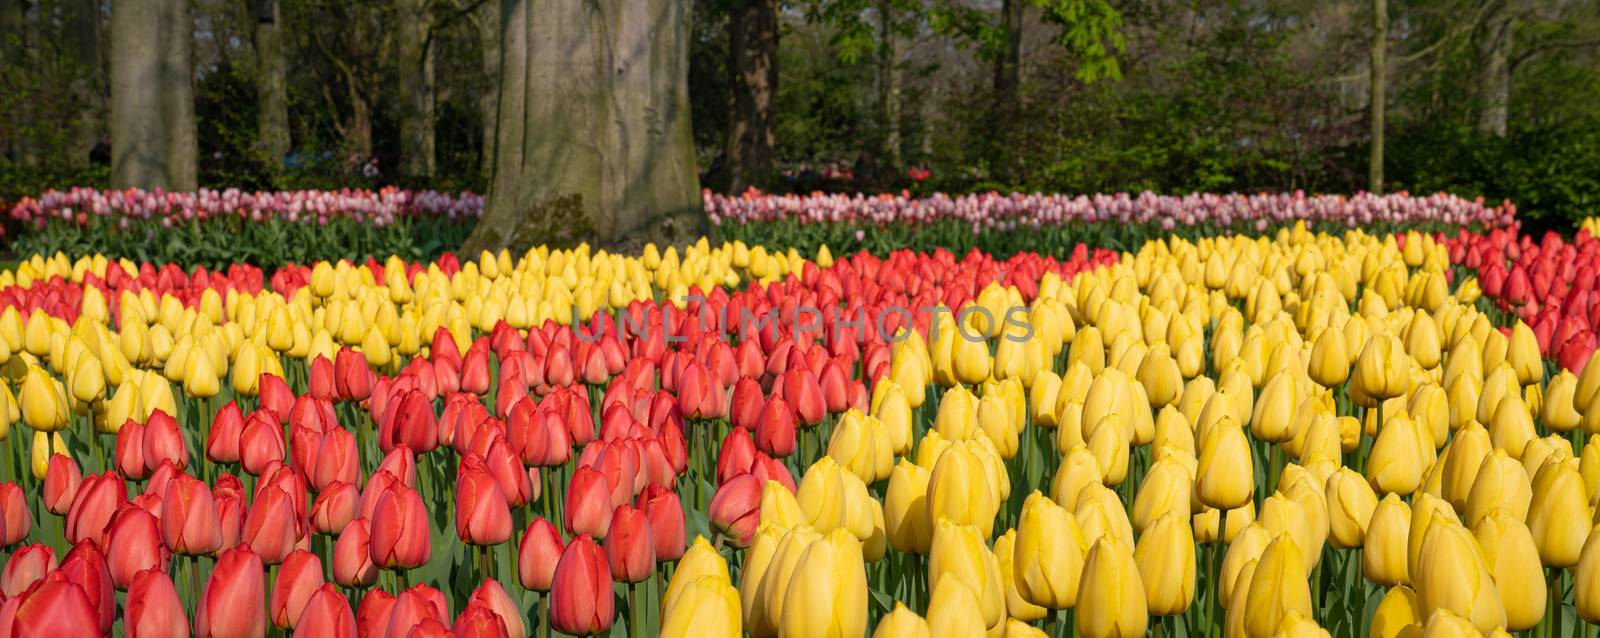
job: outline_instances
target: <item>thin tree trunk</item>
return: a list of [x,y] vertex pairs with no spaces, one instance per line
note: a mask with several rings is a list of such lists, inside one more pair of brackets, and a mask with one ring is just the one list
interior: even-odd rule
[[1384,144],[1385,128],[1386,42],[1389,23],[1386,0],[1374,0],[1374,28],[1371,46],[1371,70],[1370,107],[1371,145],[1369,160],[1369,191],[1375,194],[1382,194],[1384,186]]
[[257,20],[255,28],[255,49],[257,65],[258,142],[262,151],[273,165],[281,165],[291,146],[291,141],[288,118],[288,104],[286,66],[283,48],[278,0],[258,0],[257,5]]
[[750,187],[767,188],[773,177],[773,151],[774,141],[772,101],[777,89],[779,36],[776,0],[734,0],[728,22],[731,84],[734,95],[725,165],[728,176],[727,191],[737,193]]
[[198,188],[198,148],[193,90],[194,77],[192,64],[193,22],[189,0],[166,0],[162,23],[162,93],[166,148],[165,157],[168,189],[190,191]]
[[1026,5],[1024,0],[1003,0],[1000,12],[1001,29],[1003,36],[1001,49],[994,61],[993,84],[997,101],[1009,100],[1020,86],[1020,61],[1023,15]]
[[1502,7],[1488,19],[1485,36],[1480,42],[1479,88],[1483,91],[1477,127],[1480,133],[1501,137],[1506,135],[1511,76],[1510,56],[1513,46],[1513,36],[1515,21],[1506,7]]
[[73,159],[83,162],[103,134],[102,112],[105,107],[103,65],[100,42],[101,32],[101,12],[98,0],[71,0],[67,7],[65,38],[73,56],[75,68],[70,71],[73,82],[73,97],[78,109],[73,125]]
[[890,174],[898,170],[901,164],[901,75],[899,71],[899,41],[893,5],[890,0],[881,0],[878,9],[880,24],[880,55],[879,80],[881,119],[884,135],[885,158]]
[[111,18],[111,122],[113,153],[111,184],[115,188],[167,186],[165,132],[162,125],[163,75],[161,28],[164,0],[117,0]]
[[478,99],[481,135],[480,171],[485,180],[492,179],[496,150],[496,114],[499,97],[498,86],[501,62],[500,37],[501,32],[500,7],[498,0],[491,0],[483,3],[476,21],[481,53],[481,68],[485,86]]
[[[687,70],[691,3],[687,0],[601,0],[581,3],[568,0],[504,0],[501,6],[504,26],[496,165],[489,210],[463,248],[464,253],[589,237],[612,243],[688,212],[698,212],[700,203],[688,109]],[[519,42],[511,30],[524,23],[525,41]],[[515,73],[519,65],[526,67],[526,76]]]
[[401,151],[401,174],[410,177],[431,177],[434,173],[434,84],[432,47],[426,44],[431,22],[427,0],[402,0],[396,14],[396,61],[399,80]]

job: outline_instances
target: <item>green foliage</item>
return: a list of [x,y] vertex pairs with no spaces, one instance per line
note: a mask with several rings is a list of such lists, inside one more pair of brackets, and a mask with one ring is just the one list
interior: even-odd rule
[[1465,197],[1482,197],[1493,202],[1508,198],[1518,205],[1518,217],[1534,229],[1552,228],[1570,230],[1581,218],[1600,214],[1600,130],[1592,126],[1572,129],[1516,127],[1504,138],[1481,134],[1468,127],[1417,127],[1396,135],[1388,170],[1396,189],[1405,188],[1417,193],[1447,190]]

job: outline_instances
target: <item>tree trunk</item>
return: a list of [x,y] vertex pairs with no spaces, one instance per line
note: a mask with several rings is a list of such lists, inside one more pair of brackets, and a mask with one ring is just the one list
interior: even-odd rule
[[1382,194],[1384,186],[1384,140],[1385,128],[1386,42],[1389,23],[1386,0],[1374,0],[1374,28],[1371,49],[1370,123],[1371,131],[1371,144],[1369,160],[1369,191],[1375,194]]
[[165,0],[161,27],[162,67],[162,101],[166,146],[165,153],[167,188],[174,190],[191,191],[198,188],[198,148],[193,90],[192,46],[194,25],[189,0]]
[[1481,106],[1477,126],[1479,133],[1503,138],[1506,134],[1511,75],[1509,59],[1512,50],[1515,21],[1510,15],[1511,11],[1505,7],[1501,7],[1487,20],[1485,37],[1480,40],[1479,87],[1482,91]]
[[96,0],[71,0],[67,6],[65,39],[73,57],[75,67],[72,71],[74,100],[79,110],[73,124],[73,160],[85,161],[91,150],[103,135],[102,111],[105,107],[103,65],[100,42],[101,32],[101,16],[100,3]]
[[1025,0],[1003,0],[1000,12],[1002,38],[1000,50],[995,57],[993,83],[996,99],[1003,102],[1012,98],[1020,84],[1020,61],[1023,15],[1026,5]]
[[435,168],[434,113],[434,73],[432,48],[427,42],[431,23],[428,0],[401,0],[396,16],[396,62],[399,81],[401,152],[401,173],[408,177],[432,177]]
[[167,171],[165,131],[162,124],[164,70],[161,39],[164,0],[117,0],[111,18],[111,123],[113,150],[111,185],[116,188],[135,187],[163,187],[171,183]]
[[772,102],[777,90],[779,37],[776,0],[734,0],[728,21],[731,85],[734,95],[725,165],[728,176],[727,190],[736,194],[750,187],[768,188],[774,175],[773,162],[774,140]]
[[892,175],[901,167],[901,75],[899,71],[899,41],[893,5],[890,0],[881,0],[878,9],[880,24],[880,51],[879,82],[881,117],[887,174]]
[[688,104],[687,75],[691,3],[687,0],[502,0],[503,31],[497,157],[489,210],[462,249],[470,255],[482,250],[593,237],[610,243],[646,230],[661,232],[686,213],[702,219]]
[[496,119],[499,94],[492,88],[498,86],[501,60],[500,43],[500,6],[497,0],[483,2],[476,21],[481,52],[481,68],[484,80],[484,88],[480,93],[478,100],[481,134],[480,171],[485,180],[492,179],[495,154]]
[[280,24],[279,0],[258,0],[255,33],[255,48],[257,67],[258,131],[258,144],[272,165],[281,165],[291,146],[289,125],[286,68]]
[[373,157],[372,118],[372,109],[364,93],[354,93],[351,98],[351,111],[348,118],[346,127],[345,142],[348,150],[358,158],[360,163],[364,163]]

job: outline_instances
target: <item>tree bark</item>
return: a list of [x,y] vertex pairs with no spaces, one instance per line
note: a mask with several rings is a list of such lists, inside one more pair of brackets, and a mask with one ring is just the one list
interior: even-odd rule
[[1371,48],[1370,126],[1371,130],[1371,144],[1369,160],[1369,191],[1375,194],[1382,194],[1384,186],[1384,140],[1385,128],[1386,44],[1389,22],[1386,0],[1374,0],[1374,27]]
[[1482,92],[1481,103],[1477,126],[1479,133],[1503,138],[1506,134],[1511,76],[1510,53],[1513,47],[1513,36],[1515,21],[1507,7],[1502,6],[1490,16],[1486,24],[1486,33],[1479,43],[1480,60],[1479,65],[1479,87]]
[[291,146],[289,125],[286,68],[280,22],[279,0],[258,0],[255,30],[255,50],[257,66],[258,144],[272,165],[281,165]]
[[492,88],[498,86],[501,60],[500,41],[500,5],[498,0],[488,0],[481,6],[475,23],[479,33],[481,57],[481,69],[485,83],[478,100],[481,134],[481,148],[480,171],[485,180],[492,179],[496,148],[497,112],[499,92]]
[[1014,95],[1020,84],[1020,62],[1023,16],[1026,5],[1025,0],[1003,0],[1000,13],[1002,40],[994,61],[993,84],[997,100],[1006,101]]
[[66,31],[64,35],[73,56],[75,67],[72,71],[74,99],[78,108],[78,113],[73,124],[74,133],[73,158],[82,162],[102,136],[104,127],[102,112],[105,107],[103,60],[101,53],[101,9],[98,0],[71,0],[66,8]]
[[399,80],[401,151],[401,173],[408,177],[432,177],[435,169],[434,103],[434,70],[432,48],[427,42],[431,23],[428,0],[401,0],[396,15],[396,61]]
[[495,172],[489,210],[463,248],[464,252],[558,242],[562,233],[614,243],[666,218],[693,212],[702,219],[688,104],[687,73],[691,3],[687,0],[502,0],[503,41]]
[[881,119],[884,135],[883,140],[886,153],[885,160],[889,174],[897,172],[901,165],[901,75],[899,71],[899,44],[898,32],[895,22],[895,11],[891,0],[881,0],[878,9],[880,24],[880,55],[879,80]]
[[174,190],[191,191],[198,188],[198,148],[193,90],[194,77],[192,64],[193,22],[189,0],[165,0],[161,31],[163,64],[162,83],[162,101],[166,147],[165,152],[167,188]]
[[727,190],[736,194],[750,187],[769,188],[774,175],[773,162],[774,140],[772,102],[777,90],[779,36],[776,0],[733,0],[728,23],[731,83],[733,100],[725,166],[728,174]]
[[164,0],[117,0],[111,18],[111,123],[113,151],[111,181],[112,187],[160,187],[168,184],[165,132],[160,114],[163,109],[163,60],[160,35]]

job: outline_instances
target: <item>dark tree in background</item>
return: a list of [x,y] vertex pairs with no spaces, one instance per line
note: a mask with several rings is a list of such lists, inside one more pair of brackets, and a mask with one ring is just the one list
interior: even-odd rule
[[777,0],[730,0],[728,14],[728,64],[733,105],[730,111],[725,169],[727,176],[726,191],[739,192],[749,187],[771,188],[774,176],[774,103],[779,81],[779,32]]

